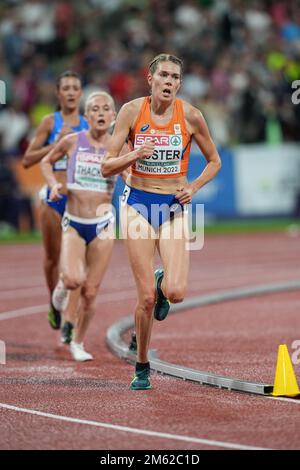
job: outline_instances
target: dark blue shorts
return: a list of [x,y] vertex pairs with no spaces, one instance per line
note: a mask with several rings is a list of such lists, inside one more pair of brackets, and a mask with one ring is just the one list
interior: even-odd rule
[[143,191],[126,185],[124,189],[122,198],[121,200],[123,204],[127,204],[131,206],[149,222],[156,231],[166,220],[172,220],[175,214],[180,213],[184,211],[184,207],[173,194],[161,194]]
[[87,245],[97,237],[101,232],[103,230],[108,227],[109,224],[114,223],[115,218],[112,212],[110,212],[101,217],[94,219],[85,219],[77,217],[65,212],[61,223],[63,231],[67,231],[69,226],[74,228],[77,232],[80,237],[83,238],[86,244]]
[[65,211],[67,201],[67,197],[65,194],[61,195],[61,199],[60,199],[57,201],[53,201],[49,200],[50,190],[51,189],[47,188],[47,195],[45,201],[47,205],[53,209],[62,217]]

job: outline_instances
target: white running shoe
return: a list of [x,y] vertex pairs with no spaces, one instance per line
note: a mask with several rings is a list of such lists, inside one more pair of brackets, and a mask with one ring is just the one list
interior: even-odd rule
[[60,312],[64,311],[66,308],[68,304],[70,294],[70,290],[66,289],[62,280],[59,280],[59,281],[54,290],[52,296],[52,302],[54,307]]
[[70,350],[72,355],[74,359],[75,360],[80,362],[92,360],[93,358],[93,356],[87,352],[86,352],[84,348],[83,343],[77,343],[73,341],[71,341],[70,346]]

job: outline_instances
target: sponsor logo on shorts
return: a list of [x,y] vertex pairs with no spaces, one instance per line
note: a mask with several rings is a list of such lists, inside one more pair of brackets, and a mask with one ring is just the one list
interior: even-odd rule
[[104,223],[102,222],[97,224],[96,229],[96,233],[98,237],[99,235],[102,231],[103,230],[107,228],[110,222],[111,221],[107,221]]
[[175,203],[171,205],[170,208],[170,212],[171,212],[175,213],[179,208],[180,207],[179,203]]
[[62,230],[65,231],[66,231],[70,223],[70,219],[66,216],[64,216],[62,220],[61,226],[62,224]]

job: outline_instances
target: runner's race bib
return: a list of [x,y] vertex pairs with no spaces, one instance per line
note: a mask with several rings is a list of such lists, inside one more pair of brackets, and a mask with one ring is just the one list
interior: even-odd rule
[[64,155],[63,157],[54,163],[53,167],[54,171],[66,171],[67,169],[68,159],[67,155]]
[[101,171],[101,163],[104,155],[95,154],[84,152],[78,152],[76,160],[75,173],[75,181],[76,189],[90,190],[92,191],[105,192],[110,189],[109,186],[109,180],[103,177]]
[[136,171],[141,173],[155,176],[157,175],[180,174],[182,149],[182,136],[174,134],[172,135],[164,135],[156,134],[154,135],[136,134],[135,139],[134,148],[137,149],[141,147],[144,143],[153,139],[155,140],[155,149],[153,154],[149,157],[137,160],[135,166]]

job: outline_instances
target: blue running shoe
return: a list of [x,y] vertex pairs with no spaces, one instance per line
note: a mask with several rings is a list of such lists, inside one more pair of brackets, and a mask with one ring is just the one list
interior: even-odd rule
[[140,371],[136,371],[133,379],[131,383],[130,388],[132,390],[144,390],[151,389],[152,387],[150,383],[150,368],[148,367]]
[[61,313],[54,307],[52,303],[51,303],[49,308],[48,315],[48,320],[51,327],[56,330],[60,328],[61,322]]
[[164,295],[160,287],[164,274],[164,270],[162,269],[157,269],[154,273],[156,286],[157,298],[156,303],[154,309],[154,318],[159,321],[160,321],[164,320],[167,316],[169,312],[170,308],[170,303],[166,297]]

